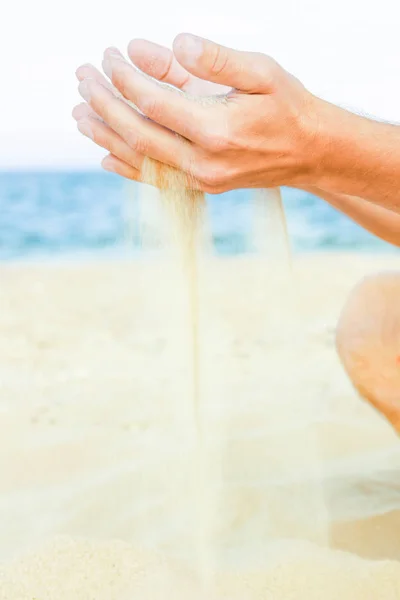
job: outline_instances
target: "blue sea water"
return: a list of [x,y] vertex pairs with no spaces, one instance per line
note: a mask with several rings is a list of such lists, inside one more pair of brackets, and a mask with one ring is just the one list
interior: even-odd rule
[[[124,205],[128,185],[120,178],[111,174],[95,171],[91,172],[0,172],[0,260],[52,259],[89,256],[107,257],[126,252],[126,246],[123,241],[125,228]],[[284,189],[283,194],[291,240],[294,252],[349,250],[381,252],[395,251],[391,246],[375,238],[321,200],[303,192],[292,189]],[[215,250],[221,254],[235,254],[246,252],[251,213],[249,200],[252,191],[240,190],[207,198]],[[133,251],[140,253],[140,246]]]

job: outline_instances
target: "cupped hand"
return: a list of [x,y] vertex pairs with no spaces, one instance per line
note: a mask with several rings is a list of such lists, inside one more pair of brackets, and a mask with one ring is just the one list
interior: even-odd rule
[[[142,40],[131,42],[129,52],[132,61],[141,71],[125,60],[118,50],[111,48],[104,53],[103,68],[113,86],[91,65],[78,68],[79,90],[86,102],[73,110],[79,129],[112,154],[103,161],[104,168],[115,171],[126,177],[140,180],[140,165],[146,156],[188,173],[198,188],[210,193],[218,193],[236,188],[269,187],[280,185],[302,185],[315,183],[319,157],[315,142],[322,102],[307,91],[302,84],[269,57],[262,54],[236,51],[187,34],[181,34],[175,39],[173,52]],[[226,101],[205,105],[191,96],[225,94]],[[153,79],[169,84],[164,86]]]
[[[129,45],[129,55],[134,65],[144,73],[159,81],[170,85],[188,94],[195,96],[206,96],[223,94],[229,91],[229,87],[203,80],[191,74],[179,64],[171,50],[160,45],[144,40],[138,39],[132,41]],[[144,156],[132,150],[118,134],[104,123],[104,122],[86,102],[74,107],[73,115],[82,134],[92,139],[96,144],[111,152],[102,161],[103,168],[116,173],[128,179],[140,180],[140,169]],[[79,81],[86,79],[94,79],[120,99],[125,100],[118,90],[111,84],[101,72],[92,65],[86,64],[77,69],[76,74]]]

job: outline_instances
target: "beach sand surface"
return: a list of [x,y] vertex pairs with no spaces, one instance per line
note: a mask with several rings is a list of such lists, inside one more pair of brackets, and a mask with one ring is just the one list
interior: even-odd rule
[[89,262],[6,264],[0,266],[0,600],[27,600],[223,599],[302,600],[400,600],[400,442],[388,423],[357,396],[342,369],[334,349],[335,324],[348,293],[365,274],[400,268],[400,259],[397,255],[318,254],[295,257],[292,279],[280,278],[267,260],[259,256],[208,259],[200,275],[201,440],[193,416],[190,350],[184,289],[169,261],[153,259]]

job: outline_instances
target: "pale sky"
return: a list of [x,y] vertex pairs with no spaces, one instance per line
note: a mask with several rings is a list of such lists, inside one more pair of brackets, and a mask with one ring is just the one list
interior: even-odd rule
[[0,104],[0,169],[15,168],[83,168],[96,166],[105,152],[78,134],[70,111],[79,100],[74,72],[79,63],[90,62],[100,66],[103,50],[110,45],[118,46],[124,53],[130,38],[139,37],[170,45],[175,35],[182,31],[188,31],[240,49],[261,51],[271,55],[296,76],[314,93],[328,100],[387,120],[400,121],[400,0],[253,0],[237,1],[203,0],[193,3],[180,0],[114,1],[72,0],[63,3],[56,0],[24,0],[20,2],[9,2],[3,10],[0,25],[0,61],[3,78],[3,86]]

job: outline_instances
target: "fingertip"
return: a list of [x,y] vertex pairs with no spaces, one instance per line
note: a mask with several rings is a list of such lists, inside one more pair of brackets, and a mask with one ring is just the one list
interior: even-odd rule
[[[150,47],[151,43],[143,39],[134,39],[129,42],[127,49],[127,52],[130,59],[135,66],[142,70],[145,70],[146,66],[149,62],[149,55],[152,56],[153,54]],[[155,60],[152,57],[151,61]]]
[[204,52],[204,40],[197,36],[187,33],[180,33],[175,37],[173,44],[173,51],[178,61],[183,66],[187,68],[194,67],[202,56]]
[[107,55],[105,51],[104,56],[102,63],[102,68],[104,73],[109,79],[112,83],[113,71],[112,64],[108,54]]
[[136,54],[148,51],[155,51],[166,50],[166,48],[154,42],[152,42],[143,38],[134,38],[129,42],[128,47],[128,53],[132,53]]
[[174,39],[172,45],[173,50],[174,54],[178,54],[183,51],[185,47],[186,37],[190,35],[189,33],[183,32],[177,35]]
[[101,163],[101,167],[105,170],[109,172],[115,172],[114,165],[114,160],[112,156],[113,155],[108,154],[102,159]]
[[128,55],[134,65],[139,69],[148,75],[157,79],[163,77],[168,70],[173,59],[173,55],[171,49],[143,39],[134,39],[129,42],[128,47]]
[[86,79],[81,80],[78,86],[78,91],[83,99],[88,103],[90,103],[92,96],[92,86],[96,83],[95,79],[88,77],[84,78]]
[[122,56],[122,54],[120,50],[116,47],[111,46],[107,48],[106,49],[104,52],[104,56],[111,55],[115,55],[123,57]]
[[72,118],[77,121],[78,119],[78,106],[75,106],[72,111],[71,114]]
[[151,43],[144,39],[140,38],[135,38],[130,41],[127,47],[128,54],[131,55],[135,55],[141,53],[141,51],[151,44]]
[[77,121],[88,112],[89,108],[87,104],[83,102],[74,107],[71,113],[73,118]]
[[91,64],[90,63],[86,63],[80,66],[79,66],[75,72],[75,74],[78,80],[81,81],[89,76],[92,71],[95,67]]
[[185,44],[187,37],[189,37],[192,35],[188,32],[182,32],[178,34],[177,34],[173,41],[173,48],[180,47],[180,46]]
[[123,177],[130,180],[135,181],[141,181],[140,171],[124,162],[114,155],[108,153],[101,162],[101,166],[104,170],[115,174]]
[[91,119],[87,118],[86,119],[82,119],[77,122],[77,127],[80,132],[81,133],[85,136],[92,140],[94,140],[94,136]]

